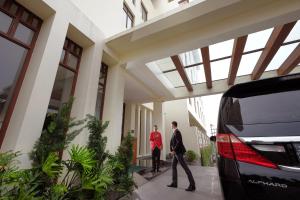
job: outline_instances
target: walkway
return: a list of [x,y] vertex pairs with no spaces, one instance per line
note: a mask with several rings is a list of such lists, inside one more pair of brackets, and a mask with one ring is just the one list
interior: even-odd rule
[[188,185],[188,181],[186,176],[181,166],[178,166],[178,175],[179,181],[177,189],[171,188],[165,186],[170,183],[171,179],[171,175],[172,171],[170,170],[141,186],[139,188],[136,192],[141,200],[202,200],[222,200],[220,187],[218,177],[217,169],[212,167],[190,166],[196,182],[197,191],[193,192],[186,192],[185,189]]

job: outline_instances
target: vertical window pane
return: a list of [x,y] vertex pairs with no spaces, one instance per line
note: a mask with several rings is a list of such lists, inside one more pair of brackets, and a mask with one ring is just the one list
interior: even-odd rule
[[23,20],[21,21],[27,22],[27,21],[29,17],[29,13],[26,11],[24,11],[21,18]]
[[52,92],[50,101],[48,109],[48,112],[57,112],[58,110],[62,105],[64,103],[68,102],[69,99],[71,95],[72,88],[74,77],[74,73],[69,70],[65,69],[64,67],[60,66],[57,73],[54,85]]
[[39,24],[39,20],[37,18],[33,18],[32,25],[34,28],[37,28]]
[[14,85],[18,77],[19,72],[23,65],[27,52],[27,50],[1,37],[0,38],[0,58],[1,62],[0,67],[0,129],[3,122],[6,113],[7,107],[11,97],[13,91]]
[[5,32],[3,33],[7,33],[9,29],[10,25],[12,21],[12,18],[5,14],[6,13],[0,12],[0,31]]
[[17,5],[13,3],[10,8],[9,11],[11,14],[15,15],[17,13],[18,7]]
[[4,5],[5,1],[6,0],[0,0],[0,7],[2,7]]
[[69,53],[68,56],[68,60],[67,65],[73,69],[76,69],[77,68],[78,58]]
[[23,42],[24,43],[29,45],[31,43],[34,33],[32,30],[21,24],[19,24],[17,28],[16,32],[14,36],[15,38]]
[[63,50],[61,55],[60,62],[63,63],[65,55],[65,50]]

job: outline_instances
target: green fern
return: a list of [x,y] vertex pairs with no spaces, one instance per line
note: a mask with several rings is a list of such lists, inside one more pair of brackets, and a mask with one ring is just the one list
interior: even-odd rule
[[51,152],[46,160],[43,164],[42,167],[42,171],[46,174],[51,178],[57,178],[58,176],[61,172],[62,168],[60,164],[59,163],[59,158],[57,154],[53,152]]
[[96,161],[94,160],[95,154],[95,152],[94,151],[89,149],[86,147],[80,147],[77,145],[73,145],[70,151],[69,152],[71,159],[72,162],[76,164],[79,164],[82,168],[84,173],[88,173],[92,170],[95,165]]

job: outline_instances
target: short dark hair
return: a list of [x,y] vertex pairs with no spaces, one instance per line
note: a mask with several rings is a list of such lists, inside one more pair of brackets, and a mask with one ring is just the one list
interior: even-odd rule
[[174,121],[172,123],[173,126],[177,127],[177,123],[178,122]]
[[153,126],[157,128],[159,126],[155,125]]

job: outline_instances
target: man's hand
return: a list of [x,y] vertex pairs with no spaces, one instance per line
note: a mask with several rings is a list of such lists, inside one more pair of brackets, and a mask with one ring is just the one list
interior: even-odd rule
[[175,155],[175,151],[172,151],[171,154],[174,155]]

